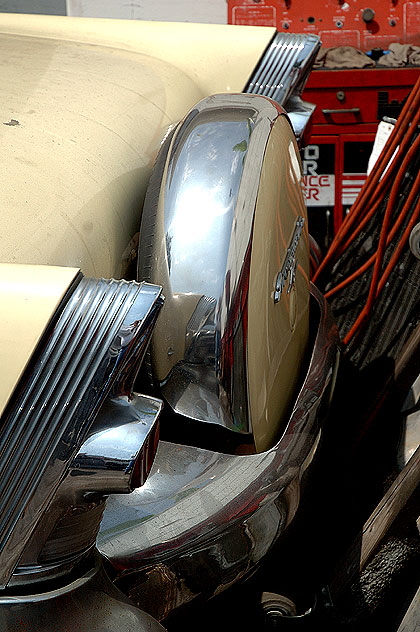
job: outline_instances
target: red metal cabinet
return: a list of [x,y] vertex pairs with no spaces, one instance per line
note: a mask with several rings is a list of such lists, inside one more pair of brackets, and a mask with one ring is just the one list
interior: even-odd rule
[[[303,94],[304,100],[315,103],[317,107],[313,116],[312,135],[304,152],[305,184],[309,214],[313,218],[311,232],[318,234],[320,241],[329,240],[340,225],[346,211],[354,200],[366,177],[367,165],[378,124],[385,115],[395,119],[420,73],[420,67],[376,68],[337,70],[322,69],[312,71]],[[369,4],[361,4],[355,0],[315,0],[311,2],[292,0],[228,0],[228,23],[275,26],[279,32],[310,33],[320,35],[323,47],[352,46],[366,52],[374,48],[385,49],[392,43],[420,45],[420,0],[369,0]]]
[[376,132],[377,125],[383,116],[396,117],[401,107],[420,74],[420,67],[388,68],[378,68],[326,70],[325,69],[313,70],[308,80],[302,98],[311,102],[316,103],[317,107],[312,119],[315,126],[322,126],[323,133],[335,133],[338,127],[352,125],[352,133],[367,132]]
[[354,201],[366,177],[367,166],[379,121],[385,116],[396,118],[409,93],[420,74],[420,68],[377,68],[356,70],[314,70],[310,75],[302,98],[317,105],[313,118],[313,125],[307,147],[303,151],[303,161],[307,204],[315,237],[322,241],[326,238],[328,242],[340,225],[344,216]]

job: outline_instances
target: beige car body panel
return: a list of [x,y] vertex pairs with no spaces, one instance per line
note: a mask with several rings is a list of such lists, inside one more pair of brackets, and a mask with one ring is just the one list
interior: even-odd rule
[[0,415],[2,414],[17,383],[24,371],[32,354],[41,338],[50,319],[57,309],[63,297],[80,271],[76,268],[67,268],[48,266],[18,265],[0,264],[0,320],[1,326],[0,365],[2,369],[2,378],[0,382]]
[[[62,41],[70,41],[81,44],[94,45],[147,56],[150,63],[155,59],[169,64],[188,77],[196,84],[204,95],[220,92],[241,92],[256,65],[277,30],[271,27],[252,27],[248,26],[138,21],[51,16],[7,14],[0,14],[0,33],[52,39],[58,43]],[[187,97],[180,92],[176,100],[182,100]]]
[[[142,202],[153,162],[163,137],[194,103],[212,92],[241,91],[274,33],[274,29],[217,25],[169,24],[149,22],[0,14],[1,67],[0,108],[2,203],[0,215],[0,261],[10,264],[37,264],[81,269],[86,276],[123,277],[132,236],[138,231]],[[39,267],[8,267],[2,269],[1,360],[8,373],[1,386],[0,407],[4,408],[40,337],[75,274],[74,270],[52,271]]]
[[[297,195],[302,182],[302,174],[298,151],[294,139],[291,139],[289,122],[282,116],[273,128],[272,135],[266,149],[256,206],[253,235],[248,300],[248,328],[247,355],[250,413],[253,420],[253,432],[257,452],[269,449],[279,437],[285,420],[291,414],[290,403],[294,401],[303,364],[295,359],[304,358],[307,346],[309,326],[309,275],[307,214],[302,195]],[[302,235],[298,241],[296,252],[297,269],[294,283],[289,287],[285,287],[278,302],[274,302],[273,293],[276,277],[283,265],[291,244],[298,217],[304,220]]]
[[1,62],[2,83],[0,89],[2,166],[2,200],[0,261],[34,263],[80,267],[85,274],[92,276],[123,276],[122,256],[138,226],[143,196],[152,165],[162,139],[169,127],[180,119],[190,107],[204,96],[215,91],[241,91],[272,34],[272,29],[256,29],[213,25],[169,24],[31,16],[6,16],[0,14]]

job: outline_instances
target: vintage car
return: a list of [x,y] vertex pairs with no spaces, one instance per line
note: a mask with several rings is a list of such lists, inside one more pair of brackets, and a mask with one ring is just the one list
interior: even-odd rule
[[299,504],[301,482],[317,450],[334,383],[338,352],[337,332],[322,296],[310,283],[308,227],[302,189],[298,146],[313,108],[299,97],[319,43],[317,37],[280,35],[270,28],[152,23],[0,14],[2,57],[0,303],[1,324],[0,447],[0,630],[161,630],[158,621],[198,596],[211,597],[250,572],[287,528]]

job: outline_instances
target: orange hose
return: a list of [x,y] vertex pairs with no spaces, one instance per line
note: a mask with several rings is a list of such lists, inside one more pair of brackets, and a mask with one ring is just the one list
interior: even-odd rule
[[[354,239],[360,232],[375,213],[383,198],[389,185],[394,186],[391,180],[401,158],[406,155],[407,149],[410,145],[413,136],[417,129],[417,127],[420,122],[420,107],[408,131],[400,145],[396,154],[391,164],[384,174],[379,184],[370,201],[373,206],[363,217],[355,230],[344,243],[338,245],[337,250],[336,257],[340,256]],[[407,162],[406,157],[398,168],[398,172],[402,170]]]
[[[412,229],[416,223],[420,215],[420,204],[418,199],[417,201],[416,208],[410,219],[398,244],[381,278],[376,287],[374,299],[377,298],[384,287],[408,239]],[[364,323],[369,315],[367,303],[343,340],[344,345],[347,345]],[[420,193],[420,171],[417,175],[411,191],[404,205],[402,213],[406,213],[413,203],[415,199]]]
[[[409,238],[411,232],[418,220],[420,213],[420,202],[418,199],[414,211],[394,252],[384,271],[377,288],[377,297],[383,289],[399,257]],[[406,203],[407,207],[413,203],[416,196],[420,195],[420,173],[418,173],[414,184]]]
[[415,141],[406,156],[402,164],[392,188],[385,211],[379,238],[376,257],[373,272],[370,289],[367,301],[366,308],[367,315],[370,314],[375,300],[385,252],[388,232],[396,200],[400,192],[399,188],[406,172],[406,168],[410,163],[413,154],[415,154],[420,144],[420,136]]
[[[367,270],[377,257],[377,253],[374,253],[362,266],[348,277],[342,281],[336,286],[325,293],[325,297],[329,298],[345,287]],[[398,187],[405,172],[412,159],[420,147],[420,136],[418,136],[406,154],[396,179],[393,186],[393,191],[398,192]],[[405,218],[409,210],[408,207],[405,213],[401,210],[393,227],[387,236],[386,247],[391,242]],[[391,197],[388,204],[392,203]],[[405,204],[403,208],[407,207]]]
[[[387,171],[383,174],[396,150],[400,146],[399,156],[401,157],[411,137],[416,130],[415,121],[420,117],[420,77],[411,92],[385,147],[374,166],[349,214],[336,234],[329,249],[314,276],[314,283],[322,273],[341,253],[344,238],[348,237],[350,231],[359,219],[359,215],[364,214],[366,201],[376,200],[391,179],[391,175],[397,168],[399,160],[396,156]],[[410,132],[406,133],[411,123]],[[370,195],[373,200],[368,200]],[[358,232],[360,226],[355,230]]]
[[[419,114],[420,96],[420,77],[410,94],[408,99],[402,110],[397,122],[383,150],[377,160],[356,201],[351,210],[351,214],[347,216],[347,220],[342,225],[337,233],[341,235],[345,232],[348,232],[349,226],[353,224],[357,218],[353,215],[356,210],[356,216],[359,210],[363,212],[365,199],[378,184],[379,184],[396,150],[406,138],[406,132],[413,118],[417,118]],[[415,126],[410,129],[415,132]]]
[[[364,273],[374,262],[376,258],[377,254],[376,251],[367,261],[349,276],[342,281],[336,286],[332,288],[324,294],[325,298],[330,298],[335,295],[338,291],[342,290]],[[387,238],[387,248],[395,236],[405,218],[405,214],[401,212],[398,217]]]

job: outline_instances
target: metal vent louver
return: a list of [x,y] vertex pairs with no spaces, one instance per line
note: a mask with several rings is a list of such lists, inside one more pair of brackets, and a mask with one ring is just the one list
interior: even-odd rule
[[315,106],[302,101],[300,96],[321,44],[319,37],[315,35],[301,34],[277,33],[265,53],[254,74],[245,88],[244,92],[266,96],[277,102],[285,108],[289,115],[297,137],[301,135],[306,124]]

